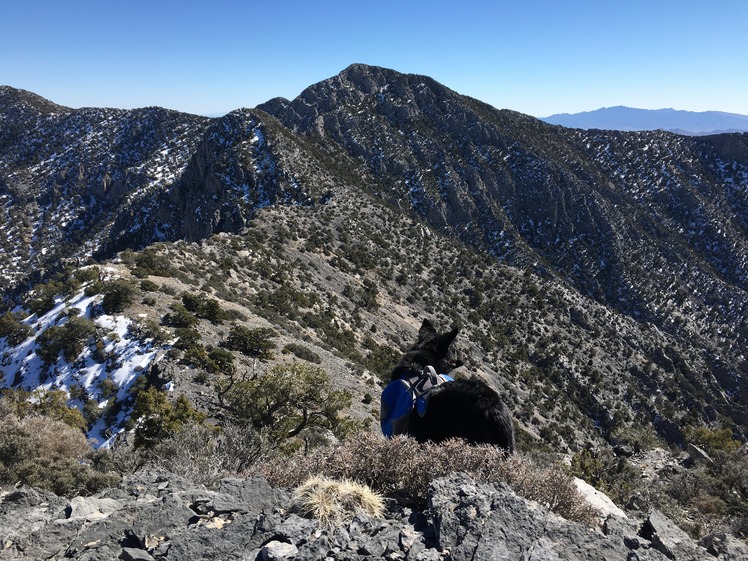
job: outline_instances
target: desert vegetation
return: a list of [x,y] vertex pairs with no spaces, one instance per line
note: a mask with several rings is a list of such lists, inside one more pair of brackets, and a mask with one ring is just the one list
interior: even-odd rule
[[[91,356],[113,371],[121,362],[112,344],[120,337],[93,325],[102,314],[136,316],[124,337],[137,339],[147,349],[162,349],[165,359],[123,395],[109,376],[90,388],[69,391],[68,402],[84,411],[80,434],[102,420],[132,431],[129,463],[110,451],[97,453],[103,460],[75,459],[92,467],[117,466],[120,472],[151,464],[211,486],[225,476],[262,472],[276,485],[295,488],[314,475],[366,485],[375,492],[423,505],[431,478],[460,469],[483,481],[505,481],[521,494],[550,505],[565,516],[582,520],[586,517],[569,483],[576,474],[610,495],[619,504],[663,504],[696,536],[714,528],[738,528],[745,511],[746,495],[739,430],[729,422],[729,405],[719,401],[694,372],[710,368],[705,360],[675,338],[650,329],[610,309],[584,299],[557,280],[487,260],[481,254],[426,230],[423,225],[362,206],[338,206],[268,208],[264,220],[240,235],[220,235],[199,243],[156,244],[143,251],[125,251],[113,277],[88,268],[85,274],[71,270],[34,289],[30,302],[40,314],[81,289],[94,300],[88,318],[71,313],[37,335],[35,352],[48,363]],[[423,316],[444,327],[460,325],[467,363],[456,375],[481,375],[497,388],[517,419],[519,458],[499,458],[457,442],[430,448],[408,441],[388,442],[375,438],[379,391]],[[642,483],[640,457],[657,448],[677,457],[692,442],[712,455],[715,463],[688,466],[656,486]],[[35,335],[35,321],[8,311],[0,317],[0,336],[19,343]],[[719,413],[721,422],[707,421],[706,402]],[[162,388],[169,380],[180,390],[173,395]],[[387,470],[400,462],[406,468],[400,475]]]
[[4,390],[0,396],[0,482],[13,484],[20,483],[50,490],[58,494],[71,496],[92,494],[117,482],[121,474],[108,468],[103,460],[107,453],[93,451],[86,440],[83,430],[85,423],[81,411],[67,407],[65,392],[37,392],[33,394],[19,390]]

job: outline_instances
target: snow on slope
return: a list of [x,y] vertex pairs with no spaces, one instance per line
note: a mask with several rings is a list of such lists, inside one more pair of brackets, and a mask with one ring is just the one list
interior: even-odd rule
[[[101,315],[98,306],[101,296],[87,296],[83,290],[68,298],[58,298],[53,309],[41,316],[31,315],[22,320],[34,330],[34,334],[16,346],[10,346],[5,338],[0,338],[0,387],[38,391],[63,390],[69,394],[68,404],[83,409],[85,397],[72,398],[70,394],[86,396],[104,413],[116,403],[124,403],[129,396],[128,392],[138,376],[157,360],[157,351],[164,347],[156,347],[150,339],[143,341],[134,337],[131,332],[132,320],[120,315]],[[83,350],[72,362],[68,362],[61,351],[55,364],[46,364],[38,354],[38,339],[43,332],[53,326],[62,326],[74,316],[93,320],[96,327],[96,336],[89,339]],[[102,414],[89,430],[88,437],[93,440],[94,446],[105,446],[114,434],[121,432],[129,414],[128,408],[115,408],[116,418]],[[95,344],[100,341],[98,350]]]

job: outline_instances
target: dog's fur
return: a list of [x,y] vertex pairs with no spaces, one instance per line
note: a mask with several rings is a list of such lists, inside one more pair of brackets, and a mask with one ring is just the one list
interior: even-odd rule
[[[476,379],[453,381],[440,385],[430,392],[426,414],[422,418],[416,410],[411,411],[404,431],[420,442],[429,441],[439,442],[452,438],[461,438],[471,443],[490,443],[514,452],[515,444],[514,425],[508,409],[495,391],[482,381]],[[453,342],[460,331],[456,328],[446,333],[438,333],[428,320],[424,320],[419,332],[418,341],[403,357],[391,373],[391,380],[396,380],[407,371],[419,371],[426,366],[433,366],[437,373],[447,374],[464,363]]]

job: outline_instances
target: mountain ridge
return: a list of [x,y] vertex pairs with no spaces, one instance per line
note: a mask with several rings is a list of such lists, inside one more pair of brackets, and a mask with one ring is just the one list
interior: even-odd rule
[[640,109],[623,106],[612,106],[590,111],[554,114],[540,119],[548,123],[573,128],[615,130],[628,131],[661,130],[689,135],[709,135],[748,131],[748,116],[739,114],[719,111],[706,111],[696,112],[669,108],[657,109]]
[[[460,95],[428,77],[354,64],[335,76],[306,88],[294,101],[277,98],[253,109],[240,109],[213,120],[157,108],[133,110],[67,110],[58,115],[46,112],[44,103],[21,118],[7,112],[0,117],[17,132],[0,137],[0,175],[6,230],[5,280],[19,292],[50,275],[56,263],[77,264],[114,258],[117,251],[142,249],[155,242],[202,242],[217,234],[241,234],[267,209],[292,205],[320,212],[336,201],[359,200],[424,223],[422,227],[549,281],[559,282],[641,324],[648,324],[699,349],[699,362],[721,391],[740,397],[722,412],[743,425],[746,361],[740,350],[748,340],[746,284],[748,280],[746,135],[723,135],[693,139],[662,132],[637,133],[567,130]],[[679,363],[686,376],[694,376],[688,362],[665,353],[657,356],[663,368]],[[35,134],[46,129],[43,142]]]
[[[3,388],[65,392],[66,404],[81,410],[87,434],[101,442],[124,437],[139,423],[133,413],[138,391],[167,389],[171,399],[185,397],[220,426],[226,419],[220,393],[238,380],[253,379],[296,361],[323,369],[334,388],[352,396],[345,414],[377,431],[377,396],[400,354],[412,344],[424,317],[443,329],[460,326],[459,342],[468,358],[462,375],[483,378],[502,395],[515,417],[521,450],[549,452],[593,467],[605,457],[625,468],[627,454],[656,445],[686,446],[699,429],[745,441],[748,428],[748,134],[689,137],[661,131],[633,132],[567,129],[464,96],[427,77],[354,64],[337,75],[310,86],[292,101],[278,98],[213,119],[161,109],[59,109],[27,94],[9,94],[0,118],[0,267],[4,308],[0,318],[0,384]],[[266,337],[274,351],[261,359],[240,352],[228,341],[238,328]],[[748,503],[741,497],[731,515]],[[634,499],[621,489],[618,500]]]

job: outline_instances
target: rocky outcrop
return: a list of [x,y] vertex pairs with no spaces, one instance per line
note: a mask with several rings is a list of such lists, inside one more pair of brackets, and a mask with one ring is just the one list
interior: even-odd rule
[[463,475],[454,475],[435,481],[430,488],[430,507],[424,512],[414,511],[390,501],[385,519],[373,519],[361,513],[333,531],[320,529],[316,521],[301,517],[294,510],[289,492],[271,487],[261,478],[222,480],[218,489],[207,489],[170,474],[145,471],[126,478],[118,486],[91,497],[77,497],[69,500],[29,488],[12,489],[0,499],[0,560],[62,559],[99,560],[193,559],[238,560],[406,559],[424,561],[450,560],[553,559],[578,560],[736,560],[748,558],[748,547],[729,536],[710,536],[697,544],[658,511],[639,521],[609,516],[601,528],[592,529],[565,520],[549,512],[544,506],[520,498],[503,484],[479,484]]
[[[112,224],[128,216],[142,220],[153,212],[155,199],[182,173],[210,119],[155,107],[130,110],[88,108],[72,109],[58,106],[28,92],[2,86],[0,94],[0,221],[4,227],[0,247],[0,278],[3,285],[11,288],[25,281],[44,278],[67,260],[83,259],[107,244]],[[147,238],[129,231],[130,242],[154,241],[159,236],[152,230]]]

